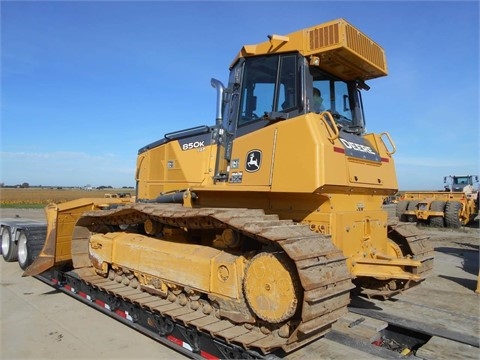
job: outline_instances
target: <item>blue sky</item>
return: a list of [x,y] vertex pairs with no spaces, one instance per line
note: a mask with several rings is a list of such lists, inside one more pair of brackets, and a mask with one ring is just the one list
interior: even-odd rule
[[212,76],[227,84],[229,65],[242,46],[265,41],[269,34],[284,34],[338,18],[344,18],[379,43],[386,51],[389,76],[369,81],[371,90],[363,95],[368,132],[389,132],[397,147],[395,158],[400,189],[442,189],[445,174],[479,174],[479,1],[473,1],[197,1],[152,1],[148,2],[108,1],[75,2],[69,1],[1,1],[1,182],[10,185],[27,182],[31,185],[80,186],[87,185],[133,186],[137,149],[162,137],[165,133],[199,125],[214,125],[216,91],[209,85]]

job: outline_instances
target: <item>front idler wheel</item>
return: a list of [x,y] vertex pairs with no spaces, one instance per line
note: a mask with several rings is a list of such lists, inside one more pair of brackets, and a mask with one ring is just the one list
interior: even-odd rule
[[250,262],[246,270],[243,287],[246,299],[253,312],[261,319],[270,323],[279,323],[289,319],[296,313],[300,302],[301,289],[300,282],[298,278],[296,268],[285,254],[271,253],[258,253]]

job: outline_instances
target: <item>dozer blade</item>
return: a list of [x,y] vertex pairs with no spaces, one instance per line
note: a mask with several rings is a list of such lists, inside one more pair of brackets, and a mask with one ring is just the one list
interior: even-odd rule
[[396,279],[416,281],[422,281],[422,277],[413,273],[403,270],[404,267],[417,268],[422,266],[422,262],[409,259],[392,259],[388,260],[380,259],[367,259],[359,258],[361,259],[354,258],[355,265],[352,274],[356,277],[362,276],[383,279]]
[[35,276],[57,265],[66,263],[72,261],[71,252],[71,243],[73,230],[77,221],[86,211],[99,210],[108,208],[112,205],[117,205],[133,203],[134,198],[87,198],[83,199],[79,199],[59,204],[50,204],[45,208],[45,212],[47,220],[47,233],[44,245],[38,256],[30,266],[25,271],[22,276]]

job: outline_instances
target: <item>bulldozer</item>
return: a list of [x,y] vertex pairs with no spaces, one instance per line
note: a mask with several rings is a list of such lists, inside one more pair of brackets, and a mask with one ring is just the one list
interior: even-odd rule
[[399,224],[382,209],[383,199],[398,191],[393,155],[397,149],[388,133],[367,133],[361,92],[369,90],[366,81],[387,75],[385,52],[379,45],[344,19],[338,19],[284,35],[269,35],[265,42],[243,46],[231,63],[228,85],[212,78],[211,85],[216,91],[216,117],[214,125],[204,125],[165,134],[163,138],[139,148],[135,174],[136,195],[130,199],[89,199],[49,206],[47,210],[47,239],[39,256],[26,270],[25,275],[33,275],[58,267],[71,271],[86,284],[94,283],[98,278],[155,295],[188,309],[174,320],[224,338],[239,346],[267,353],[280,349],[289,352],[325,334],[336,320],[346,313],[352,291],[387,298],[423,281],[433,266],[433,251],[426,238],[410,224]]

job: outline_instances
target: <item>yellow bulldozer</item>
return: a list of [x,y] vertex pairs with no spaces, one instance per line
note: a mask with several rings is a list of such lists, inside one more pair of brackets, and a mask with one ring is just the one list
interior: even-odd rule
[[383,199],[398,191],[393,155],[396,149],[388,133],[366,133],[362,91],[370,90],[365,81],[388,75],[384,49],[342,18],[284,35],[270,35],[264,43],[243,46],[231,64],[227,87],[213,78],[211,82],[217,96],[215,124],[195,127],[171,133],[139,149],[135,175],[137,193],[134,199],[89,199],[49,206],[47,210],[48,232],[44,249],[24,274],[34,275],[55,267],[72,271],[85,284],[115,282],[128,288],[138,289],[182,307],[185,313],[172,319],[225,338],[239,346],[267,353],[279,349],[289,352],[323,335],[337,319],[346,313],[352,288],[369,296],[389,297],[422,281],[433,266],[433,252],[426,239],[410,224],[397,224],[382,208]]

